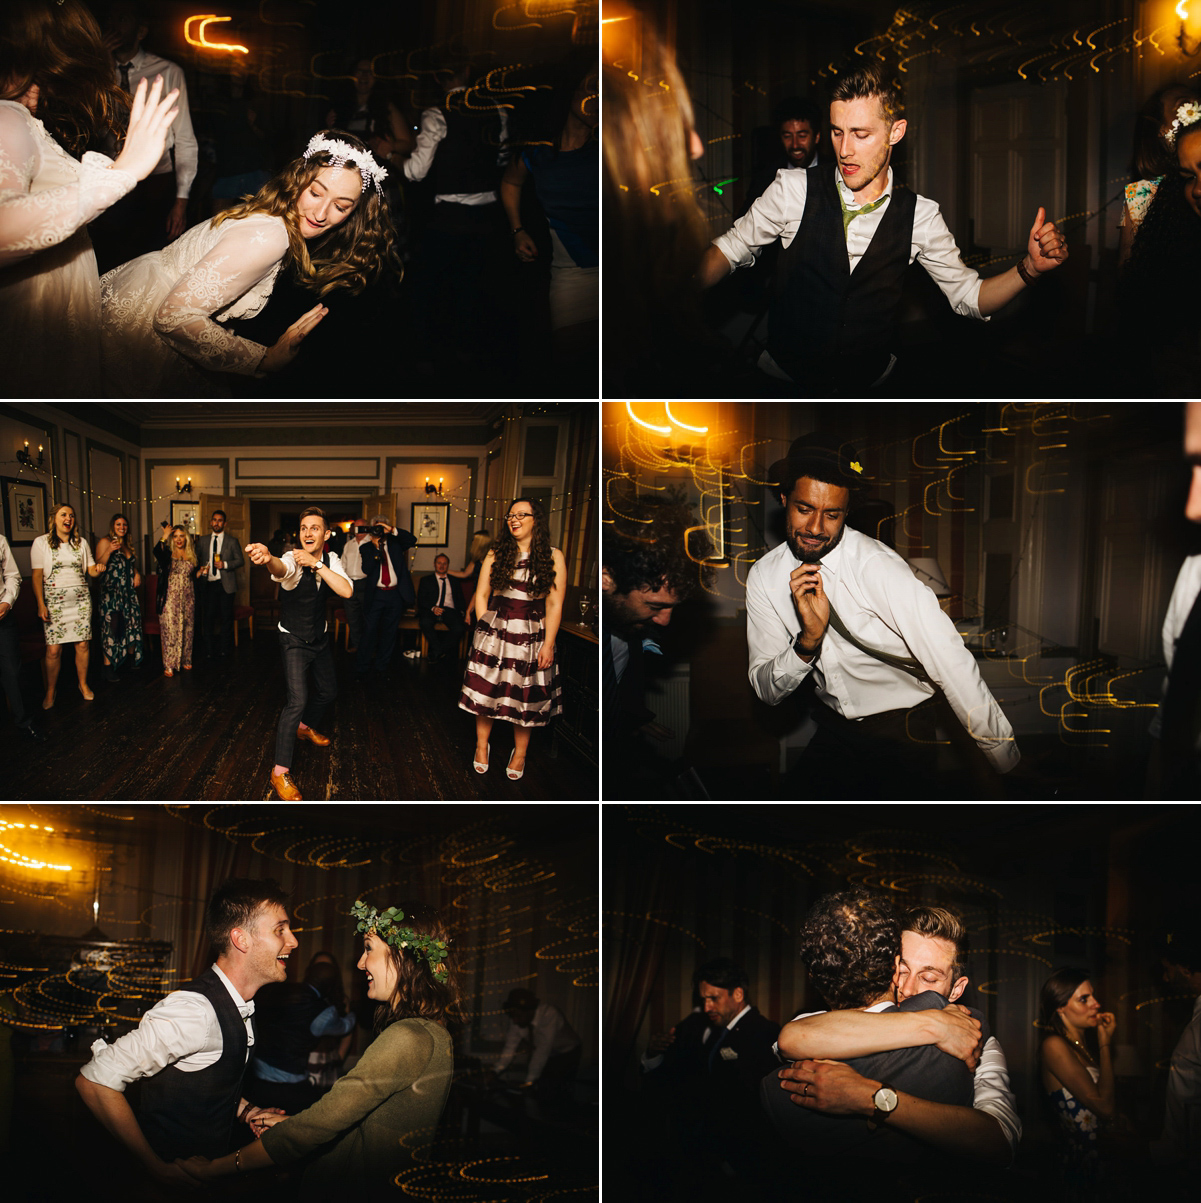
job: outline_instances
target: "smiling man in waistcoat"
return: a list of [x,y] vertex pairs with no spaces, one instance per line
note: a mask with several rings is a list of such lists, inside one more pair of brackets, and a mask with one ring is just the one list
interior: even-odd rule
[[[75,1082],[82,1099],[109,1132],[124,1144],[157,1183],[192,1190],[195,1184],[173,1161],[198,1154],[212,1158],[229,1153],[235,1146],[235,1120],[253,1122],[256,1112],[242,1095],[242,1078],[255,1040],[252,997],[266,983],[286,980],[286,958],[298,944],[290,929],[283,889],[273,880],[231,879],[218,888],[210,900],[204,926],[216,961],[209,969],[153,1006],[137,1027],[110,1046],[100,1039],[92,1047],[93,1056]],[[141,1079],[141,1101],[136,1116],[124,1093],[128,1085]]]
[[1065,238],[1040,207],[1029,235],[1026,254],[1013,269],[984,280],[965,264],[937,204],[894,183],[890,155],[907,130],[898,88],[886,83],[878,65],[870,64],[842,73],[831,87],[830,146],[835,162],[800,170],[782,170],[745,215],[707,249],[697,276],[702,287],[710,287],[736,268],[754,264],[757,249],[778,240],[782,242],[767,347],[759,359],[759,369],[812,395],[848,395],[881,387],[897,362],[889,348],[905,270],[917,258],[958,314],[984,320],[1068,257]]
[[[326,515],[319,507],[309,507],[300,514],[300,547],[276,558],[263,543],[248,544],[246,553],[255,565],[266,565],[280,588],[280,645],[289,697],[277,726],[276,759],[270,783],[280,800],[299,801],[303,798],[290,776],[290,767],[297,737],[321,747],[329,746],[330,739],[317,731],[327,707],[337,696],[336,675],[327,633],[327,607],[331,591],[343,600],[353,595],[353,585],[335,553],[325,549]],[[308,695],[307,670],[312,665],[316,690],[311,700]]]

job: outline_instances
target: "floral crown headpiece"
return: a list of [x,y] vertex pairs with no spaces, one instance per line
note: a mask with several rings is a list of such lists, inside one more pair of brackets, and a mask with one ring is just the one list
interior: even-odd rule
[[409,927],[401,926],[400,921],[405,918],[403,911],[394,907],[381,912],[359,900],[354,905],[350,914],[358,921],[356,933],[374,933],[394,948],[406,949],[427,960],[436,979],[444,977],[448,968],[444,963],[447,953],[447,942],[417,933]]
[[331,155],[331,166],[342,167],[352,164],[360,171],[364,190],[372,183],[378,193],[382,195],[381,183],[389,174],[388,170],[377,163],[373,155],[368,151],[358,149],[339,139],[329,139],[320,134],[315,134],[308,143],[302,157],[306,161],[315,154],[325,152]]
[[1164,137],[1169,146],[1174,146],[1177,135],[1181,127],[1193,124],[1201,119],[1201,104],[1196,101],[1188,101],[1178,107],[1174,119]]

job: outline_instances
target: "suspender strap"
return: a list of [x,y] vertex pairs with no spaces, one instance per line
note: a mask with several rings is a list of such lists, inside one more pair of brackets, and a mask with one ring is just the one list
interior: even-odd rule
[[919,661],[913,658],[901,657],[869,647],[852,635],[840,618],[831,602],[829,609],[829,623],[840,636],[869,656],[907,673],[919,680],[929,684],[934,684]]

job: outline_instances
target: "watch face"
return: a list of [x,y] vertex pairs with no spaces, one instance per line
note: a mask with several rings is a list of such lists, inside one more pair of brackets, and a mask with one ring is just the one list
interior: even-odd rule
[[877,1109],[883,1112],[890,1112],[896,1108],[898,1100],[896,1093],[891,1087],[883,1086],[874,1094],[874,1102]]

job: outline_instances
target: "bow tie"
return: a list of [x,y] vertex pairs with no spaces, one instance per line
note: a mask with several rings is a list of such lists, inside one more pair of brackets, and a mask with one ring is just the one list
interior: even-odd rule
[[238,1008],[239,1014],[242,1019],[246,1019],[253,1015],[255,1008],[253,1000],[239,1004]]

